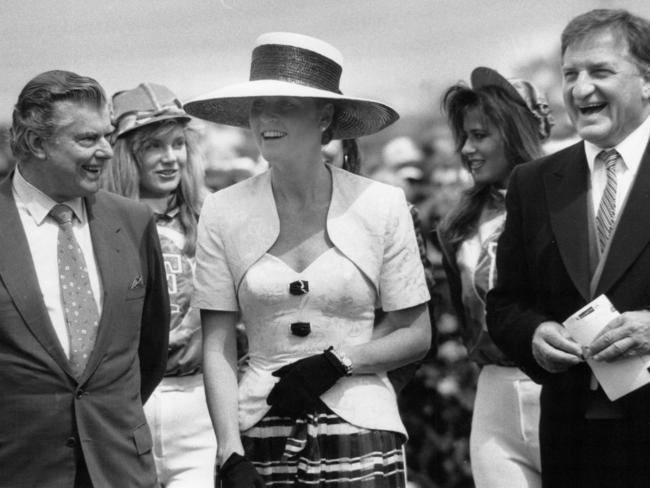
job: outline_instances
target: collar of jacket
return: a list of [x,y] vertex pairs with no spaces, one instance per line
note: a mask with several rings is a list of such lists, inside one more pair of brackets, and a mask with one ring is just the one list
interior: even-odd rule
[[[400,189],[356,175],[329,165],[333,184],[331,201],[327,218],[327,233],[334,245],[363,272],[378,292],[384,246],[391,210],[403,197]],[[245,272],[273,246],[279,234],[279,219],[271,187],[271,169],[266,172],[213,194],[213,208],[218,209],[214,224],[219,228],[235,286],[238,291]]]

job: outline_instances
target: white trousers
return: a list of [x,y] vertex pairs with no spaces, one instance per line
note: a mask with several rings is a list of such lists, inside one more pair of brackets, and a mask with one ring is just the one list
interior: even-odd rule
[[489,365],[483,367],[479,375],[470,436],[470,452],[472,471],[476,488],[541,488],[541,467],[539,443],[540,386],[536,384],[517,368]]
[[144,406],[145,414],[150,427],[153,439],[153,453],[159,480],[163,488],[213,488],[216,453],[216,440],[207,407],[202,374],[189,376],[173,377],[165,377]]

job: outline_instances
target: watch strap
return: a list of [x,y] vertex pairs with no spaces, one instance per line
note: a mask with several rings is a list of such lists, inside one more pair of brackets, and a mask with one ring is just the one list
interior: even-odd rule
[[325,354],[333,365],[338,369],[342,376],[348,376],[352,374],[353,368],[351,360],[341,351],[335,349],[334,346],[330,346],[329,348],[324,351]]

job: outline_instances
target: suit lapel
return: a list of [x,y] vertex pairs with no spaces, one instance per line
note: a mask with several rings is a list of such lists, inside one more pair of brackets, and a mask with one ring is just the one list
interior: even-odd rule
[[650,225],[648,225],[648,209],[650,209],[650,141],[641,162],[635,179],[629,193],[626,203],[615,230],[600,280],[597,287],[596,296],[607,292],[632,264],[647,245],[650,240]]
[[102,213],[102,209],[94,195],[85,199],[85,201],[94,253],[102,285],[103,293],[102,313],[100,319],[96,341],[86,368],[80,379],[80,383],[84,382],[94,371],[97,367],[106,350],[111,337],[111,330],[115,321],[113,315],[121,310],[120,304],[124,304],[129,279],[134,277],[126,274],[126,270],[120,264],[120,253],[124,247],[120,233],[121,227],[118,221],[112,218],[107,211]]
[[0,277],[27,327],[46,351],[66,373],[73,377],[66,356],[55,332],[44,303],[28,244],[13,196],[11,182],[13,178],[7,177],[0,184],[0,225],[4,230],[0,234]]
[[589,235],[588,218],[589,172],[582,142],[573,146],[555,169],[544,176],[544,183],[548,202],[551,225],[564,265],[576,288],[587,301],[590,297],[590,290]]

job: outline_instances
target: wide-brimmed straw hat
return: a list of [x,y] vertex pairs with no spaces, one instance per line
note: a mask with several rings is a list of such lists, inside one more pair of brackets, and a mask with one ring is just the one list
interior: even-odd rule
[[551,128],[554,124],[554,120],[547,99],[538,89],[534,84],[529,81],[517,78],[507,79],[493,69],[485,67],[477,67],[472,72],[470,77],[472,88],[477,89],[489,86],[495,86],[504,90],[515,100],[525,105],[531,112],[538,122],[538,131],[541,139],[544,140],[549,137]]
[[192,100],[184,105],[185,110],[191,115],[217,123],[248,128],[250,105],[254,98],[282,96],[325,99],[333,103],[335,110],[334,118],[330,127],[333,139],[354,138],[375,133],[396,121],[399,117],[396,111],[381,102],[367,99],[345,96],[340,92],[339,85],[342,69],[342,55],[337,49],[325,42],[315,38],[293,33],[275,32],[261,35],[257,40],[252,55],[249,81],[225,87]]
[[113,135],[114,139],[143,126],[169,119],[191,120],[190,116],[183,110],[182,105],[170,89],[162,85],[145,82],[130,90],[126,90],[115,93],[112,98],[113,112],[113,124],[115,128]]

